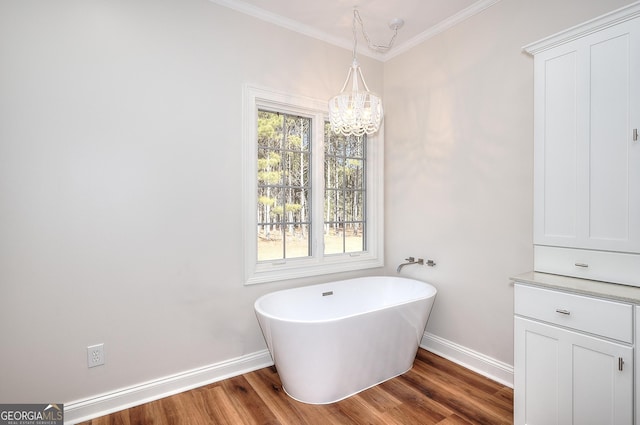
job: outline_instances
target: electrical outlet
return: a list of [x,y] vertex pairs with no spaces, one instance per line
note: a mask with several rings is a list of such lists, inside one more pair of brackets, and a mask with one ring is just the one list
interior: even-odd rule
[[105,364],[104,344],[96,344],[98,345],[87,346],[87,364],[89,368],[100,366]]

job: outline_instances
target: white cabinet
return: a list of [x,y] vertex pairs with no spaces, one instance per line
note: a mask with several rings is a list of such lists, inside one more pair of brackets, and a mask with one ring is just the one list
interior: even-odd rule
[[[632,348],[623,345],[522,318],[515,319],[517,363],[514,402],[515,425],[556,425],[570,424],[583,425],[632,424],[633,398]],[[622,371],[618,370],[620,361],[625,362],[621,365]]]
[[[636,366],[634,370],[635,370],[635,376],[634,380],[635,384],[635,412],[636,419],[635,424],[640,423],[640,367],[637,366],[640,365],[640,351],[636,347],[634,361]],[[640,341],[640,306],[635,306],[635,316],[636,320],[635,327],[635,341]]]
[[[609,262],[610,256],[599,256],[600,252],[632,253],[622,258],[623,265],[620,280],[635,279],[639,287],[640,254],[640,142],[634,135],[640,127],[640,7],[636,4],[524,48],[534,56],[534,241],[536,252],[543,260],[536,262],[536,270],[594,279],[606,277],[609,270],[617,270]],[[568,247],[567,262],[547,251],[546,247]],[[579,259],[583,250],[589,250],[589,263]]]
[[534,238],[536,244],[628,252],[640,252],[640,142],[633,141],[633,129],[640,127],[640,18],[636,18],[535,54],[534,64],[535,142],[535,221]]
[[631,425],[633,421],[633,338],[632,305],[533,287],[515,283],[515,338],[514,425]]

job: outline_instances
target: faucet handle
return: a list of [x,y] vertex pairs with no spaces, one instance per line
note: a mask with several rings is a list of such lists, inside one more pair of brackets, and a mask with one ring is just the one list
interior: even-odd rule
[[406,258],[405,260],[412,263],[415,262],[415,258],[411,256],[411,257]]

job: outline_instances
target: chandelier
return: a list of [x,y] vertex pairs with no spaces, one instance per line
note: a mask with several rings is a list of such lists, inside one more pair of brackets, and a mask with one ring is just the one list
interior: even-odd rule
[[[383,116],[383,110],[381,98],[369,90],[356,57],[357,47],[357,38],[356,23],[360,24],[363,35],[370,48],[379,52],[387,52],[391,47],[397,34],[398,29],[402,27],[405,22],[401,19],[394,19],[390,21],[389,26],[394,32],[388,45],[384,46],[372,44],[366,32],[357,8],[354,8],[352,26],[354,42],[352,63],[343,86],[339,94],[329,100],[329,117],[332,131],[338,134],[359,136],[376,133],[379,129]],[[349,86],[351,91],[345,91]]]

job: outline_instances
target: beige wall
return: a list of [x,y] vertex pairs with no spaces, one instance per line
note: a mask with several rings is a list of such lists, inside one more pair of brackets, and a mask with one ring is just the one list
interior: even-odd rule
[[[206,0],[0,1],[0,358],[0,402],[73,401],[266,349],[253,309],[253,301],[263,293],[305,283],[335,279],[341,275],[245,287],[242,282],[241,209],[241,109],[243,84],[249,83],[328,100],[341,86],[351,63],[350,52],[234,12]],[[87,370],[86,346],[105,342],[106,366]],[[371,88],[382,92],[382,63],[361,57]]]
[[385,205],[386,222],[385,235],[387,272],[409,255],[433,258],[438,263],[436,268],[407,268],[405,273],[434,283],[440,290],[426,331],[506,364],[513,364],[512,291],[508,277],[533,269],[532,235],[533,59],[521,51],[522,46],[630,3],[625,1],[542,0],[502,0],[480,14],[386,62],[384,99],[387,112],[385,124],[386,194]]

